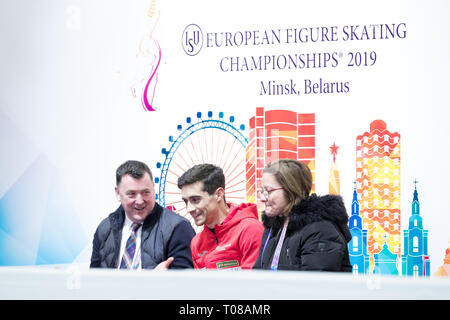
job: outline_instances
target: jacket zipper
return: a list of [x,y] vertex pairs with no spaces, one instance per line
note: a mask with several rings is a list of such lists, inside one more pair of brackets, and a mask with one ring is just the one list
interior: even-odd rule
[[215,232],[215,229],[213,229],[209,228],[212,233],[213,233],[216,243],[218,244],[219,242]]

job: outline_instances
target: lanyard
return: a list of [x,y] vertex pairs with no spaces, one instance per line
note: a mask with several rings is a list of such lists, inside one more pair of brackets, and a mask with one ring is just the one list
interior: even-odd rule
[[271,236],[272,228],[272,226],[270,229],[264,245],[261,256],[261,269],[263,269],[263,261],[264,253],[270,237]]
[[270,269],[273,270],[277,270],[278,268],[279,258],[284,240],[288,224],[289,220],[289,217],[287,217],[284,223],[281,235],[276,248],[272,262]]

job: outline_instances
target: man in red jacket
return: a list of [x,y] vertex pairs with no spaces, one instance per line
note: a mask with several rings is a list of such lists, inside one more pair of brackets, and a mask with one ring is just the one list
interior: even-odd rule
[[178,180],[178,186],[181,190],[182,198],[186,205],[187,212],[191,215],[197,226],[205,225],[202,231],[194,236],[191,242],[191,249],[194,268],[201,269],[251,269],[256,261],[264,228],[258,217],[256,204],[245,204],[236,205],[225,202],[225,179],[222,169],[211,164],[201,164],[193,167],[184,173]]

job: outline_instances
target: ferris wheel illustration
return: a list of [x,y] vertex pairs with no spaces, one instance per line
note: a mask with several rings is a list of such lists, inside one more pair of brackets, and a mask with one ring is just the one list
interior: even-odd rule
[[245,159],[248,140],[243,134],[246,125],[235,126],[235,117],[231,116],[225,121],[223,112],[218,112],[218,119],[213,118],[213,111],[207,111],[207,118],[202,118],[202,113],[198,111],[195,118],[187,117],[185,125],[177,124],[178,137],[169,136],[170,148],[162,148],[161,152],[164,157],[164,162],[159,162],[155,165],[160,171],[160,176],[155,178],[157,194],[156,199],[160,205],[168,208],[180,215],[186,217],[198,233],[203,227],[197,227],[186,210],[185,204],[181,197],[181,193],[177,185],[177,180],[183,173],[196,164],[210,163],[222,168],[225,176],[225,197],[228,203],[241,203],[246,201],[246,174]]

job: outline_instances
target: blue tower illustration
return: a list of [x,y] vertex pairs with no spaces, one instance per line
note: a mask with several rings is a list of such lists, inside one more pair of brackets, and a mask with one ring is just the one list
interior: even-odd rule
[[369,274],[369,265],[370,257],[367,252],[367,230],[362,230],[362,219],[359,214],[359,203],[357,194],[356,189],[356,183],[354,188],[351,212],[352,214],[349,220],[349,228],[352,236],[352,240],[348,244],[349,251],[350,261],[353,267],[353,274]]
[[412,209],[412,213],[409,219],[409,225],[408,230],[403,230],[404,240],[404,253],[402,256],[402,275],[412,276],[416,277],[423,276],[430,276],[430,262],[428,254],[428,230],[424,230],[423,227],[422,217],[420,215],[420,204],[418,199],[417,184],[417,180],[414,181],[415,189],[413,194]]
[[383,248],[378,254],[373,254],[375,263],[373,274],[397,275],[399,275],[397,265],[397,261],[398,255],[390,251],[387,243],[388,235],[386,232],[384,236],[385,242]]

